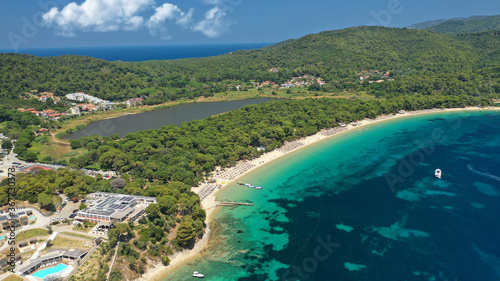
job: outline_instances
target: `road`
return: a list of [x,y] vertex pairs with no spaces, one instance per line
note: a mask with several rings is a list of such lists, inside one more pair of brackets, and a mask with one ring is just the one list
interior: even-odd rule
[[[8,177],[8,168],[11,168],[13,166],[12,162],[21,163],[20,168],[16,168],[16,172],[26,172],[26,169],[35,166],[41,166],[53,169],[66,168],[67,166],[56,164],[43,164],[35,162],[36,163],[28,163],[17,158],[15,153],[13,151],[15,147],[14,145],[9,154],[2,160],[3,164],[0,165],[0,168],[3,172],[0,173],[0,178]],[[99,173],[104,176],[107,180],[117,176],[116,171],[96,171],[84,169],[81,169],[85,174],[91,176],[95,177]]]
[[4,172],[0,173],[0,177],[7,177],[8,175],[8,168],[10,168],[14,165],[11,163],[15,162],[20,163],[23,165],[27,162],[18,159],[13,151],[14,149],[14,147],[13,147],[9,154],[2,159],[4,160],[0,160],[1,161],[3,161],[3,163],[4,164],[0,165],[0,170],[4,170],[2,171]]

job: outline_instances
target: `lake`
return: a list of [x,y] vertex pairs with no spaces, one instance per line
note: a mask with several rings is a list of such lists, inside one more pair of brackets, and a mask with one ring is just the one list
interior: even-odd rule
[[191,103],[154,111],[130,115],[94,122],[87,127],[65,136],[65,139],[77,139],[81,137],[91,136],[95,134],[102,136],[110,136],[115,133],[122,137],[129,133],[133,133],[138,131],[150,129],[156,129],[173,124],[178,126],[182,123],[194,120],[200,120],[215,115],[238,109],[250,104],[258,104],[277,99],[269,98],[258,98],[256,99],[250,99],[233,101],[209,102]]

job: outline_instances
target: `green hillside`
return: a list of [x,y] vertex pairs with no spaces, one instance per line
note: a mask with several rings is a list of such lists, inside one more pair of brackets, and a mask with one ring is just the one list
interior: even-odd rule
[[500,30],[500,15],[488,17],[467,21],[459,20],[455,20],[447,21],[431,27],[427,28],[429,30],[442,33],[462,33],[481,32],[491,30]]
[[464,18],[458,18],[446,19],[442,19],[432,20],[415,24],[408,27],[408,28],[419,29],[426,29],[448,21],[472,21],[488,17],[490,16],[470,16],[472,17]]
[[[131,62],[110,62],[94,58],[75,56],[66,56],[42,58],[28,55],[10,54],[0,54],[0,98],[13,98],[29,90],[50,91],[58,95],[81,91],[106,99],[119,101],[129,98],[144,95],[152,101],[162,102],[200,96],[208,96],[229,90],[227,84],[242,84],[243,90],[252,88],[250,81],[262,82],[268,80],[280,84],[295,76],[307,74],[322,78],[328,83],[320,90],[332,92],[351,90],[359,90],[359,76],[356,72],[377,70],[381,72],[390,71],[394,82],[383,85],[364,85],[364,91],[378,91],[379,95],[403,93],[418,90],[407,85],[419,80],[432,81],[435,85],[423,92],[445,92],[445,86],[451,84],[467,93],[479,91],[489,94],[498,94],[498,77],[494,76],[483,80],[486,69],[499,66],[499,32],[487,32],[463,35],[444,34],[423,30],[377,27],[356,27],[342,30],[329,31],[308,35],[296,40],[290,40],[258,50],[244,50],[214,57],[163,61]],[[270,68],[280,68],[278,73],[269,72]],[[458,75],[467,79],[457,79]]]
[[457,18],[446,20],[442,19],[430,21],[425,22],[416,24],[409,27],[409,28],[420,29],[424,29],[436,32],[452,34],[463,33],[470,33],[481,32],[491,30],[500,30],[500,14],[495,16],[477,16],[466,18]]

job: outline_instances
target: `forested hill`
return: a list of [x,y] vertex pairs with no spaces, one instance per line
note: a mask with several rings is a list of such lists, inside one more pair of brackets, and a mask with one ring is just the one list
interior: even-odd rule
[[[263,49],[239,51],[214,57],[163,61],[133,62],[110,62],[93,58],[76,56],[66,56],[42,58],[28,55],[0,54],[0,98],[13,98],[29,90],[50,91],[58,95],[79,91],[110,100],[122,100],[143,95],[158,101],[169,101],[182,97],[191,98],[229,90],[227,84],[241,84],[243,89],[252,88],[250,81],[260,82],[268,80],[281,84],[294,76],[308,74],[323,78],[327,83],[321,90],[333,92],[356,89],[353,82],[360,80],[356,72],[377,70],[391,72],[395,87],[378,86],[379,95],[417,91],[411,84],[423,79],[434,82],[434,89],[428,89],[423,93],[435,91],[440,94],[448,83],[464,90],[460,93],[482,91],[487,94],[500,92],[495,87],[498,82],[499,53],[500,31],[461,35],[442,34],[423,30],[376,27],[356,27],[342,30],[329,31],[308,35],[296,40],[289,40]],[[270,72],[270,68],[279,68],[278,73]]]
[[500,15],[493,16],[477,16],[466,18],[459,18],[447,20],[437,20],[425,22],[413,25],[408,28],[425,29],[442,33],[450,33],[454,34],[459,33],[463,33],[480,32],[492,30],[500,30]]

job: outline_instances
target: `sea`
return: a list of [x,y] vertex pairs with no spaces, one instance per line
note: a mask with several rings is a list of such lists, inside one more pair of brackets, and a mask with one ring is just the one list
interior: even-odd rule
[[[459,111],[404,117],[368,125],[303,148],[271,162],[238,180],[264,188],[257,190],[232,183],[217,194],[217,201],[253,202],[253,206],[222,207],[216,212],[208,247],[202,252],[201,257],[188,262],[162,280],[191,280],[193,270],[205,274],[205,280],[318,280],[367,280],[400,281],[404,280],[449,281],[467,280],[484,281],[499,281],[500,275],[500,112],[488,111]],[[437,168],[442,169],[442,178],[438,180],[434,175]]]
[[164,60],[206,57],[219,55],[241,50],[260,49],[273,43],[239,43],[237,44],[209,44],[187,45],[144,46],[122,46],[100,47],[83,47],[61,48],[37,48],[13,50],[14,49],[0,49],[0,53],[13,53],[28,54],[36,56],[45,57],[68,55],[72,55],[87,56],[101,59],[109,61],[126,61],[131,62],[153,60]]

